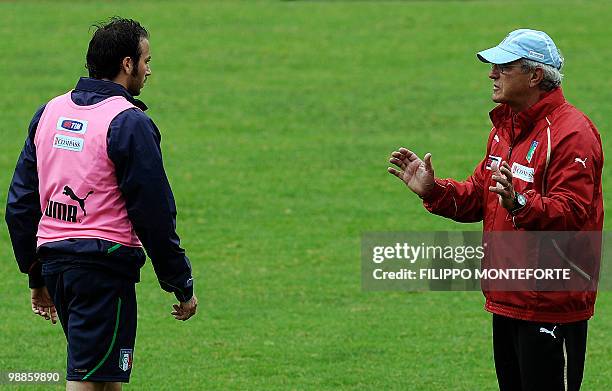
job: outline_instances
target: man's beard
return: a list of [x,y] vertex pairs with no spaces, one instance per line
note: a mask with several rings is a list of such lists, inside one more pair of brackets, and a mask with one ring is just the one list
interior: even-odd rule
[[133,96],[138,96],[140,93],[141,88],[139,80],[141,79],[137,68],[133,68],[131,75],[133,78],[128,88],[128,92]]

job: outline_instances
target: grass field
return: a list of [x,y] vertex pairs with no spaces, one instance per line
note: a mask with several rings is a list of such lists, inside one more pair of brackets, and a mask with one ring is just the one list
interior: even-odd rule
[[[437,176],[465,178],[483,156],[489,125],[491,81],[487,78],[488,66],[477,61],[474,52],[497,44],[510,30],[526,27],[545,30],[553,37],[567,59],[564,94],[598,124],[606,154],[610,149],[612,82],[607,75],[612,58],[609,48],[611,3],[603,1],[548,2],[488,1],[307,1],[141,2],[4,2],[0,2],[0,64],[3,92],[0,96],[0,197],[3,201],[32,115],[41,104],[74,86],[79,76],[85,75],[84,58],[90,36],[89,25],[114,14],[138,19],[150,30],[153,74],[141,96],[163,134],[164,159],[179,210],[178,231],[192,261],[200,305],[197,317],[183,324],[169,316],[174,297],[161,291],[148,262],[138,286],[139,320],[133,375],[127,390],[315,389],[494,390],[497,386],[492,357],[490,315],[482,309],[484,301],[479,292],[362,292],[360,280],[360,234],[365,231],[480,230],[480,225],[460,225],[428,214],[398,181],[386,173],[388,153],[400,145],[412,147],[420,154],[431,151]],[[65,340],[59,325],[52,327],[31,314],[26,277],[19,274],[5,227],[0,230],[0,275],[4,276],[0,295],[0,370],[65,370]],[[584,390],[612,390],[612,293],[601,292],[590,328]],[[612,164],[603,171],[607,228],[612,218],[609,181]]]

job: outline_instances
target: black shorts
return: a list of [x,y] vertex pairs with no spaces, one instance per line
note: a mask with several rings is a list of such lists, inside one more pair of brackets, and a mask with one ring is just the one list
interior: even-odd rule
[[61,324],[67,339],[67,380],[74,381],[115,382],[128,382],[131,372],[136,332],[137,314],[135,283],[102,270],[77,266],[60,272],[44,276],[45,282],[57,310]]

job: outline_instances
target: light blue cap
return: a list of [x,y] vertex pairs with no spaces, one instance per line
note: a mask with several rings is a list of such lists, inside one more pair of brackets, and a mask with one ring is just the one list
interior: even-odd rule
[[509,33],[503,41],[495,47],[481,51],[477,55],[478,59],[483,62],[495,64],[505,64],[523,58],[553,66],[559,70],[563,64],[563,59],[553,41],[545,32],[528,29],[519,29]]

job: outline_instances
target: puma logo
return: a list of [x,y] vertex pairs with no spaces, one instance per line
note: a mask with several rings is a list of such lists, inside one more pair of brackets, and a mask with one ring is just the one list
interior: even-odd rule
[[581,163],[582,164],[585,169],[586,167],[586,162],[588,158],[586,158],[583,160],[577,157],[575,158],[575,162]]
[[556,339],[554,332],[557,326],[554,326],[552,330],[549,330],[543,327],[541,327],[539,331],[542,333],[546,333],[551,335]]
[[83,198],[78,197],[74,192],[69,186],[64,186],[64,190],[63,193],[64,195],[68,195],[70,198],[78,203],[85,216],[87,216],[87,214],[85,208],[85,201],[88,197],[90,194],[94,193],[93,191],[89,191],[85,197]]

